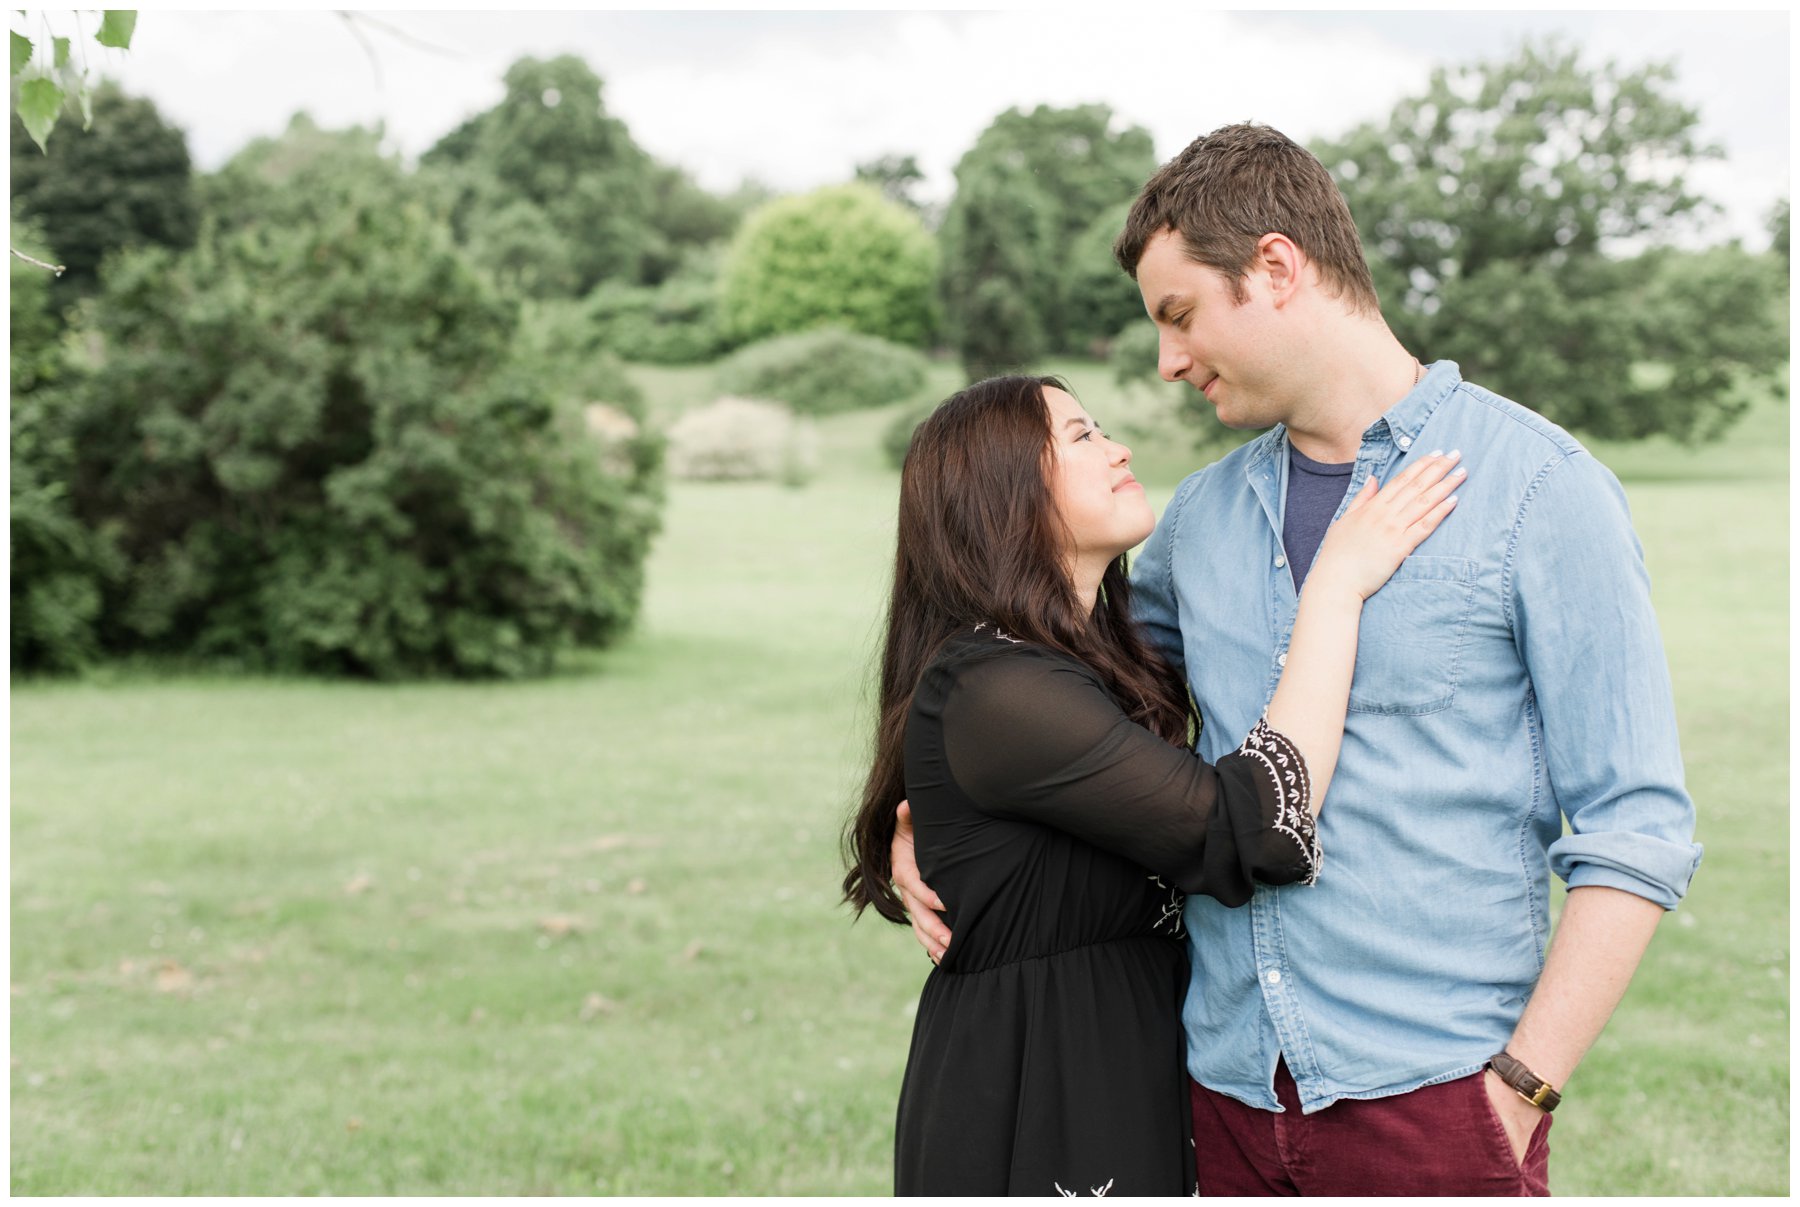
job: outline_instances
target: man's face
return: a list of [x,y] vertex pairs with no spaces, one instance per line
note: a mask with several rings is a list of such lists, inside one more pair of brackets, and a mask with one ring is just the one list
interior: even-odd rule
[[1147,310],[1159,333],[1158,373],[1167,381],[1186,381],[1204,394],[1226,427],[1263,428],[1282,420],[1281,408],[1272,398],[1270,306],[1264,282],[1254,269],[1242,282],[1248,298],[1240,303],[1222,273],[1186,257],[1179,232],[1165,229],[1150,239],[1138,264],[1137,280]]

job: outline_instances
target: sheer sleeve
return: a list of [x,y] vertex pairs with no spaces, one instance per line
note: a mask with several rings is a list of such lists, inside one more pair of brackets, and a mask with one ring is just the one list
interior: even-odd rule
[[1028,646],[1018,646],[958,668],[944,702],[944,734],[951,775],[976,806],[988,814],[1050,825],[1134,861],[1184,890],[1237,906],[1249,900],[1255,883],[1314,883],[1320,860],[1305,762],[1289,740],[1260,721],[1239,749],[1212,766],[1130,721],[1097,678],[1074,661]]

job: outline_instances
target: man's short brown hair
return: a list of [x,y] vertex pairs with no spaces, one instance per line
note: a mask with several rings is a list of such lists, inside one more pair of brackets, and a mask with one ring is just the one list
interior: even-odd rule
[[1149,179],[1129,212],[1125,228],[1114,245],[1115,258],[1133,280],[1149,239],[1167,229],[1179,232],[1187,257],[1221,272],[1231,283],[1236,301],[1244,301],[1242,281],[1257,253],[1259,239],[1275,231],[1291,239],[1317,268],[1326,287],[1361,313],[1379,314],[1379,302],[1347,202],[1323,164],[1312,154],[1270,126],[1246,123],[1225,126],[1197,139]]

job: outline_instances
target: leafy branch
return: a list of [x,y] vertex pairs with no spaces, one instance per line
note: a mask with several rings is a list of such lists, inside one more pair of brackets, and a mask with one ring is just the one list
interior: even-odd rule
[[[54,34],[46,15],[39,13],[42,36],[37,42],[17,29],[10,31],[10,58],[14,105],[20,120],[40,150],[47,154],[47,141],[67,100],[73,97],[82,109],[84,129],[89,128],[92,121],[85,41],[82,46],[81,63],[77,69],[72,55],[75,39]],[[109,49],[128,50],[137,22],[137,10],[102,10],[100,26],[93,39]],[[79,12],[73,14],[77,29],[81,29]]]
[[[31,138],[47,156],[47,141],[68,100],[73,99],[81,110],[83,130],[92,128],[92,108],[85,34],[80,12],[71,12],[78,38],[56,34],[46,13],[39,12],[37,26],[42,30],[37,41],[16,27],[10,31],[10,74],[14,109]],[[128,51],[137,23],[137,10],[100,10],[101,21],[93,39],[106,48]],[[12,248],[13,257],[61,275],[65,267],[46,263]],[[15,25],[31,28],[26,10],[15,10]],[[79,45],[79,68],[72,52]]]

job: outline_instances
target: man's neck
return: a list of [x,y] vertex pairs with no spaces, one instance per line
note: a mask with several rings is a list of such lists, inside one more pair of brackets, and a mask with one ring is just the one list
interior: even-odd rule
[[1285,422],[1289,439],[1299,452],[1317,462],[1337,465],[1355,460],[1365,430],[1411,391],[1418,380],[1422,365],[1400,344],[1381,320],[1351,325],[1329,334],[1310,361],[1322,368],[1303,398],[1292,410]]

